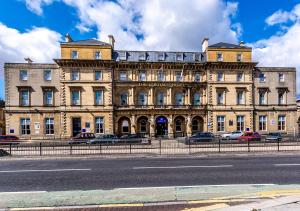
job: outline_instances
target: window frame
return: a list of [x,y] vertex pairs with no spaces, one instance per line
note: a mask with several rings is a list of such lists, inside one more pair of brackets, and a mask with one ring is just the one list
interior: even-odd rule
[[[44,81],[52,81],[52,70],[50,69],[44,69],[43,75],[44,77]],[[46,72],[50,72],[50,79],[47,79],[46,76],[47,76]]]
[[[105,130],[104,127],[105,129],[104,117],[102,116],[96,116],[94,122],[95,120],[94,125],[94,130],[95,134],[105,134]],[[97,122],[98,118],[99,120],[101,121]],[[102,124],[102,129],[101,127]]]
[[223,54],[221,52],[217,52],[217,60],[218,62],[222,62],[223,60]]
[[259,127],[258,127],[260,131],[267,131],[267,115],[260,115],[258,119],[259,119]]
[[[139,81],[147,81],[147,75],[145,71],[139,71]],[[143,77],[140,76],[145,76]],[[143,80],[143,78],[144,78],[144,79]]]
[[237,53],[236,57],[236,61],[239,62],[243,61],[242,60],[242,53]]
[[[95,51],[94,55],[94,59],[97,60],[101,60],[102,59],[102,55],[101,51]],[[98,53],[98,57],[97,55]]]
[[[102,81],[103,79],[103,71],[101,70],[95,70],[94,73],[94,80],[97,81]],[[97,73],[100,73],[100,78],[97,78]]]
[[[222,72],[217,72],[217,80],[218,82],[223,81],[224,81],[224,73]],[[222,78],[219,77],[220,75],[221,77]]]
[[[79,69],[72,69],[71,72],[71,81],[79,81],[80,79],[80,73]],[[76,76],[73,74],[77,73],[77,77],[73,77]]]
[[[24,136],[32,134],[31,133],[31,122],[30,118],[20,118],[20,135]],[[22,124],[22,120],[24,120],[25,124]],[[22,132],[24,131],[25,133]],[[24,125],[24,129],[23,127]]]
[[[95,89],[94,92],[94,105],[97,106],[103,106],[104,104],[104,90],[102,89]],[[102,102],[98,103],[97,100],[97,92],[100,92],[101,93],[101,97],[100,101]]]
[[237,115],[236,119],[236,123],[237,131],[244,131],[245,129],[245,116],[243,115]]
[[[236,93],[236,104],[239,105],[245,105],[245,91],[241,90],[237,90]],[[239,98],[241,97],[241,99]],[[241,93],[241,96],[240,95]]]
[[[76,50],[71,50],[71,59],[78,59],[79,56],[79,52]],[[74,53],[76,53],[76,56],[74,56]]]
[[[119,76],[119,80],[122,81],[127,81],[128,79],[127,72],[125,71],[120,71]],[[125,75],[125,78],[122,77]]]
[[[265,73],[260,73],[259,76],[259,82],[261,83],[265,83],[266,81],[266,77]],[[263,76],[263,77],[262,78],[262,76]]]
[[[225,98],[224,100],[225,96],[225,91],[223,90],[217,90],[216,93],[217,93],[216,96],[217,100],[216,98],[217,103],[216,101],[217,105],[224,105],[225,103]],[[219,94],[223,95],[222,96],[221,100],[222,99],[223,100],[219,101]]]
[[[223,115],[219,115],[215,118],[217,118],[217,132],[225,132],[225,126],[226,128],[225,121],[225,116]],[[222,121],[218,121],[221,120],[222,119]]]
[[[54,125],[55,124],[54,119],[53,117],[47,117],[44,119],[45,129],[45,135],[53,135],[55,134],[55,130]],[[51,120],[49,121],[47,123],[47,120]]]
[[[244,73],[242,72],[238,72],[236,76],[237,76],[236,79],[237,82],[242,82],[244,78]],[[240,77],[239,78],[239,76],[240,76]]]
[[[120,93],[120,106],[128,106],[129,105],[128,102],[129,99],[127,98],[129,97],[128,92],[124,92]],[[126,96],[125,101],[125,103],[123,103],[123,101],[122,96]]]
[[[23,88],[19,90],[19,106],[22,107],[27,107],[31,106],[31,92],[30,88]],[[27,97],[28,95],[28,100],[27,98],[28,103],[26,104],[21,103],[23,102],[23,93],[26,92],[28,93]]]
[[[72,89],[71,92],[71,106],[81,106],[81,91],[82,93],[81,89]],[[73,94],[74,92],[78,92],[78,104],[74,104]]]
[[[46,106],[54,106],[54,90],[52,89],[43,89],[43,105]],[[45,103],[47,102],[46,93],[49,92],[47,93],[51,92],[52,102],[51,104]]]
[[[285,82],[285,77],[284,73],[278,73],[278,81],[281,83]],[[281,78],[281,76],[282,76],[282,77]]]
[[[28,74],[28,70],[22,69],[19,71],[19,80],[22,81],[28,81],[28,77],[29,79]],[[26,73],[26,77],[24,78],[23,79],[23,74],[21,73]]]
[[278,130],[281,131],[285,131],[286,129],[286,115],[278,115],[278,121],[277,122],[278,126]]

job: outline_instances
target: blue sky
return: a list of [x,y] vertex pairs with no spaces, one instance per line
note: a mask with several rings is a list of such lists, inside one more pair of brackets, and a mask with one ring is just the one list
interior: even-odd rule
[[[2,72],[0,76],[0,97],[4,99],[3,62],[22,62],[24,57],[28,56],[37,62],[50,62],[54,58],[59,57],[59,41],[63,41],[63,34],[70,33],[74,39],[97,38],[107,42],[107,34],[114,34],[116,41],[116,48],[121,49],[176,50],[200,50],[201,40],[207,35],[210,39],[210,44],[223,41],[236,43],[242,40],[253,47],[254,59],[264,66],[289,66],[300,67],[299,56],[300,41],[294,37],[300,34],[300,0],[234,0],[230,1],[220,0],[154,0],[150,1],[144,0],[121,0],[117,1],[95,0],[2,0],[0,11],[0,63]],[[284,57],[279,52],[292,55]]]

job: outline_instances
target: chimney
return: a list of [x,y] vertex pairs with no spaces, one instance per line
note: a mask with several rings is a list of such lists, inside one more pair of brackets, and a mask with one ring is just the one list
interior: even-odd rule
[[115,40],[113,35],[108,35],[109,41],[109,43],[112,47],[114,50],[114,46]]
[[72,42],[73,41],[69,33],[68,32],[65,36],[65,42]]
[[244,47],[245,45],[244,41],[240,41],[239,46]]
[[207,50],[208,46],[208,44],[209,38],[205,37],[202,42],[202,52],[205,52]]

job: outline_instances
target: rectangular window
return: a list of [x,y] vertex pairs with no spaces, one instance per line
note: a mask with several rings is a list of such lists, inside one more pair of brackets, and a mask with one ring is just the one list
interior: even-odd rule
[[237,62],[241,62],[242,60],[242,55],[243,54],[239,53],[237,55]]
[[237,81],[240,82],[243,80],[243,73],[239,72],[241,73],[237,73]]
[[95,71],[95,80],[98,81],[102,80],[102,71],[97,71],[99,70]]
[[25,81],[29,80],[28,79],[28,74],[27,70],[20,70],[20,80]]
[[25,90],[20,90],[19,95],[20,93],[20,106],[29,106],[30,104],[30,93],[29,89],[23,89]]
[[217,116],[217,130],[218,132],[222,132],[225,131],[225,116]]
[[157,75],[157,80],[160,81],[165,81],[165,75],[163,71],[159,71]]
[[45,134],[48,135],[53,135],[54,133],[54,118],[45,118]]
[[80,91],[78,90],[72,90],[71,93],[71,105],[80,105]]
[[286,122],[286,117],[283,115],[279,115],[278,118],[278,130],[280,131],[284,131],[285,130]]
[[76,51],[72,51],[71,54],[71,58],[74,59],[78,59],[78,52]]
[[127,76],[126,72],[120,72],[120,79],[119,77],[120,81],[126,81],[127,80]]
[[79,71],[77,70],[72,70],[71,73],[71,80],[74,81],[79,80]]
[[262,131],[266,131],[267,129],[267,116],[259,116],[259,130]]
[[259,81],[262,83],[266,81],[266,77],[264,73],[260,73],[259,76]]
[[103,90],[95,90],[95,105],[103,105]]
[[159,92],[157,95],[157,105],[161,106],[164,105],[164,93],[163,92]]
[[183,61],[183,53],[176,53],[176,61]]
[[21,135],[30,135],[30,119],[28,118],[21,118],[20,122],[21,128]]
[[164,61],[165,59],[165,53],[163,52],[158,52],[158,60],[160,61]]
[[47,81],[51,81],[52,79],[52,77],[51,70],[44,70],[44,80]]
[[44,98],[44,105],[47,106],[53,106],[53,91],[51,90],[44,90],[43,94]]
[[95,54],[95,59],[97,60],[101,59],[101,52],[100,51],[96,51]]
[[127,60],[127,55],[126,51],[122,52],[119,52],[119,60],[124,60],[122,61]]
[[237,91],[237,105],[245,104],[244,93],[244,91]]
[[222,72],[218,72],[217,75],[217,81],[223,81],[223,73]]
[[176,81],[179,81],[177,82],[182,81],[183,81],[183,76],[182,71],[174,73],[176,74]]
[[223,105],[224,103],[224,91],[217,91],[217,104],[219,105]]
[[102,117],[96,117],[95,120],[95,133],[98,134],[103,134],[104,132],[104,118]]
[[243,116],[237,116],[237,131],[244,131],[245,129],[245,124],[244,126],[245,122],[244,124],[245,120],[244,122],[245,117]]
[[198,72],[196,72],[194,76],[194,81],[196,82],[200,82],[201,80],[201,74]]
[[265,99],[266,92],[262,91],[259,91],[259,105],[265,105],[266,103],[266,97]]
[[279,105],[283,105],[285,103],[284,98],[284,93],[283,92],[279,92],[278,95],[278,103]]
[[146,81],[146,73],[144,71],[140,71],[142,72],[139,72],[139,81]]
[[217,61],[223,61],[223,58],[222,53],[217,53]]
[[139,55],[139,60],[141,61],[145,61],[146,59],[146,53],[144,52],[140,52]]
[[120,98],[121,106],[125,106],[128,105],[128,101],[127,103],[128,99],[128,94],[126,93],[122,93],[120,96]]
[[279,75],[279,82],[284,82],[284,74],[283,73],[279,73],[278,77]]

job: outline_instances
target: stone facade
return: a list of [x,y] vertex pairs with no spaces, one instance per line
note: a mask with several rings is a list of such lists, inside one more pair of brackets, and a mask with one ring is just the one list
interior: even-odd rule
[[[252,49],[241,44],[237,45],[222,43],[209,46],[207,38],[203,43],[202,52],[184,52],[124,51],[114,50],[114,40],[110,35],[110,44],[95,40],[74,41],[70,40],[61,44],[61,58],[54,60],[56,64],[5,64],[6,96],[6,133],[26,138],[40,138],[71,137],[82,131],[97,133],[113,133],[120,135],[131,133],[142,133],[149,136],[165,136],[174,137],[190,135],[199,131],[208,131],[216,133],[238,130],[258,131],[262,133],[277,131],[293,134],[298,131],[297,123],[296,86],[295,68],[271,68],[257,67],[257,63],[251,61],[252,55]],[[22,70],[26,70],[28,74],[26,80],[20,80]],[[51,80],[45,80],[45,70],[51,70]],[[46,101],[50,101],[52,105],[45,105],[45,94],[49,94]],[[51,95],[48,91],[52,91],[53,95],[51,100]]]

